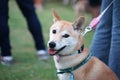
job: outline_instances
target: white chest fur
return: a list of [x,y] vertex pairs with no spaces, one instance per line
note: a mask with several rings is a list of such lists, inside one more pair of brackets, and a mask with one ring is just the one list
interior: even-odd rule
[[70,80],[70,73],[66,73],[62,74],[58,74],[58,76],[59,80]]

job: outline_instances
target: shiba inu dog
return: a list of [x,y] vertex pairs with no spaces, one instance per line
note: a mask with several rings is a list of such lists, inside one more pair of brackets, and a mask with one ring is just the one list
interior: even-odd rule
[[111,69],[107,67],[104,63],[95,57],[94,57],[90,55],[88,50],[83,48],[84,42],[84,40],[82,34],[81,35],[82,31],[81,28],[84,22],[84,17],[81,17],[79,18],[75,21],[73,23],[68,21],[62,20],[61,19],[57,13],[53,10],[54,23],[53,24],[50,29],[50,38],[48,42],[48,51],[51,56],[53,56],[55,64],[56,67],[59,80],[118,80],[117,76],[113,73]]

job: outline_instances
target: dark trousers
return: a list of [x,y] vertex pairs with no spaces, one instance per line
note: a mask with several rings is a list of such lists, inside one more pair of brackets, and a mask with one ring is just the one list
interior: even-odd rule
[[[32,35],[35,42],[35,46],[37,50],[45,49],[43,37],[41,26],[41,24],[40,24],[36,15],[34,7],[33,0],[16,0],[18,5],[19,5],[19,7],[23,14],[26,19],[28,26],[28,28]],[[11,54],[11,47],[9,35],[9,31],[8,20],[9,17],[8,16],[9,7],[8,9],[8,1],[10,0],[4,0],[0,1],[0,47],[1,51],[0,51],[2,56],[10,56]]]
[[[101,60],[106,64],[115,72],[119,79],[120,80],[120,0],[115,0],[111,6],[103,16],[100,21],[99,25],[97,26],[95,34],[93,40],[90,51],[91,53],[92,54],[97,57]],[[101,11],[102,11],[114,0],[102,0],[102,2]]]

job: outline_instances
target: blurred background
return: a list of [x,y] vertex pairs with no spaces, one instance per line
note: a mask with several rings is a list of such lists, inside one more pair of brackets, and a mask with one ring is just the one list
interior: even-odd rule
[[[18,7],[15,0],[9,0],[9,18],[10,32],[10,36],[12,47],[12,51],[14,59],[14,63],[10,66],[5,66],[0,64],[0,80],[58,80],[57,78],[56,71],[52,57],[50,57],[48,61],[42,61],[38,60],[36,55],[36,51],[34,47],[34,43],[32,38],[27,28],[27,24],[25,19]],[[54,9],[55,9],[57,13],[61,16],[62,19],[67,20],[73,22],[79,16],[76,10],[75,9],[75,4],[74,0],[38,0],[34,0],[34,4],[36,9],[36,13],[41,23],[44,37],[45,43],[46,45],[49,38],[49,29],[53,22],[53,20],[51,10]],[[89,48],[91,41],[93,33],[93,31],[85,36],[85,45],[88,49]],[[92,18],[92,15],[89,13],[84,13],[86,14],[81,14],[79,15],[85,16],[85,22],[84,26],[87,26]],[[47,45],[46,46],[47,48]]]

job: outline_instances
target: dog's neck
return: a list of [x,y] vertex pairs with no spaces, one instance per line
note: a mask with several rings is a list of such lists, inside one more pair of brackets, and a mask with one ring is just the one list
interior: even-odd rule
[[[80,54],[73,55],[62,57],[61,58],[59,62],[56,61],[54,57],[54,59],[56,68],[57,68],[57,72],[62,72],[61,71],[62,69],[66,69],[72,67],[73,67],[79,64],[85,60],[89,54],[88,50],[84,49]],[[75,75],[71,73],[71,72],[67,74],[60,74],[58,73],[58,76],[60,80],[69,80],[70,79],[70,75],[73,76]],[[73,78],[72,77],[72,79],[73,79]]]
[[78,64],[84,60],[87,56],[88,55],[88,51],[87,50],[83,50],[80,54],[70,55],[62,57],[60,57],[60,61],[59,62],[55,59],[55,55],[54,58],[55,64],[57,69],[63,69],[74,66]]
[[[75,66],[64,69],[61,69],[57,70],[57,72],[58,76],[59,74],[63,75],[64,73],[66,73],[68,74],[64,75],[64,77],[65,79],[65,75],[67,78],[68,76],[69,73],[70,79],[70,80],[74,80],[74,72],[72,71],[74,71],[85,64],[87,62],[88,62],[91,57],[90,53],[83,61],[76,65]],[[60,76],[58,77],[62,79],[60,80],[63,80]],[[69,79],[67,79],[67,80],[68,80]]]

